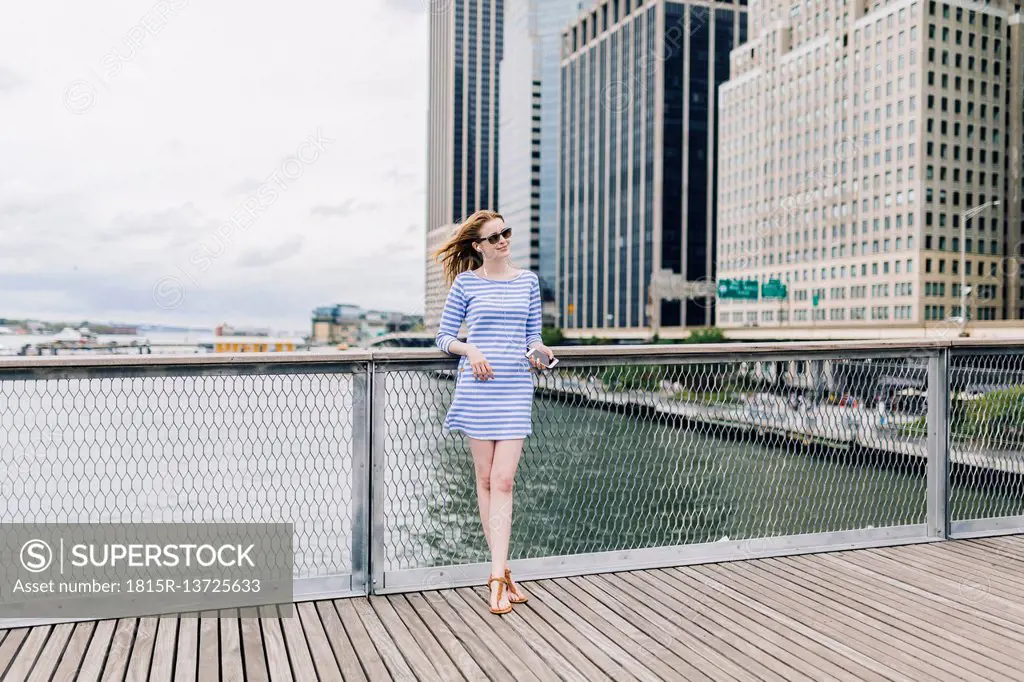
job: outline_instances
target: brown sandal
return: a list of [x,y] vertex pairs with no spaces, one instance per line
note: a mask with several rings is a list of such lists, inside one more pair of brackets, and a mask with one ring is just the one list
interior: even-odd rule
[[519,604],[528,602],[528,598],[520,592],[518,586],[513,587],[513,583],[510,569],[506,568],[505,571],[505,579],[509,592],[509,599],[510,603]]
[[[507,587],[508,584],[505,578],[500,576],[491,576],[487,582],[488,591],[492,582],[498,582],[499,586],[498,589],[497,600],[500,604],[503,589]],[[504,609],[490,607],[490,600],[488,595],[488,603],[490,611],[493,614],[499,615],[511,612],[512,608],[511,603]]]

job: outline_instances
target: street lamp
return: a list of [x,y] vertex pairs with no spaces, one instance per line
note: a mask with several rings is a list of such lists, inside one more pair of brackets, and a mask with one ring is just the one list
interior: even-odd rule
[[966,247],[966,226],[968,221],[973,217],[990,207],[1000,205],[1000,200],[993,200],[981,205],[970,209],[964,212],[961,217],[960,258],[960,297],[961,301],[960,312],[960,336],[966,336],[965,329],[967,322],[967,297],[971,290],[966,285],[966,269],[965,265]]

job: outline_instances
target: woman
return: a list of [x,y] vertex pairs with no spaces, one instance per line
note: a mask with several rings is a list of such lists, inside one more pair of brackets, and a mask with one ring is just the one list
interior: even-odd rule
[[[442,351],[460,356],[454,399],[444,421],[445,428],[466,433],[474,462],[480,515],[485,536],[492,556],[489,586],[491,613],[509,613],[512,603],[524,603],[528,599],[512,578],[507,562],[510,539],[513,483],[525,437],[531,434],[533,387],[530,366],[539,369],[543,367],[537,359],[525,357],[527,350],[537,348],[552,360],[555,354],[541,342],[541,307],[539,281],[535,273],[515,268],[509,263],[511,230],[497,212],[481,210],[469,217],[433,256],[440,258],[449,290],[435,342]],[[458,341],[457,335],[464,319],[470,329],[466,342]]]

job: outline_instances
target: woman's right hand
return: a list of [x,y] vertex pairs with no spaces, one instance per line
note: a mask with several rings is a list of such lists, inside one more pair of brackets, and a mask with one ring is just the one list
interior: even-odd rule
[[467,357],[468,361],[472,368],[474,377],[479,380],[485,380],[494,378],[493,370],[486,358],[478,349],[474,348],[468,352]]

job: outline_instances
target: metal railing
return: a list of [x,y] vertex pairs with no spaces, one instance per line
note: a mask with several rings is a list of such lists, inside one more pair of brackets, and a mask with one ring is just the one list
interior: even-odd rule
[[[533,427],[517,474],[511,560],[523,579],[1024,531],[1024,348],[1005,344],[962,341],[561,347],[558,368],[535,376]],[[477,504],[472,461],[462,435],[441,428],[454,387],[455,359],[432,349],[392,349],[332,354],[32,358],[0,361],[0,464],[4,469],[0,523],[115,521],[274,521],[295,523],[295,600],[475,584],[485,579],[489,561]]]

